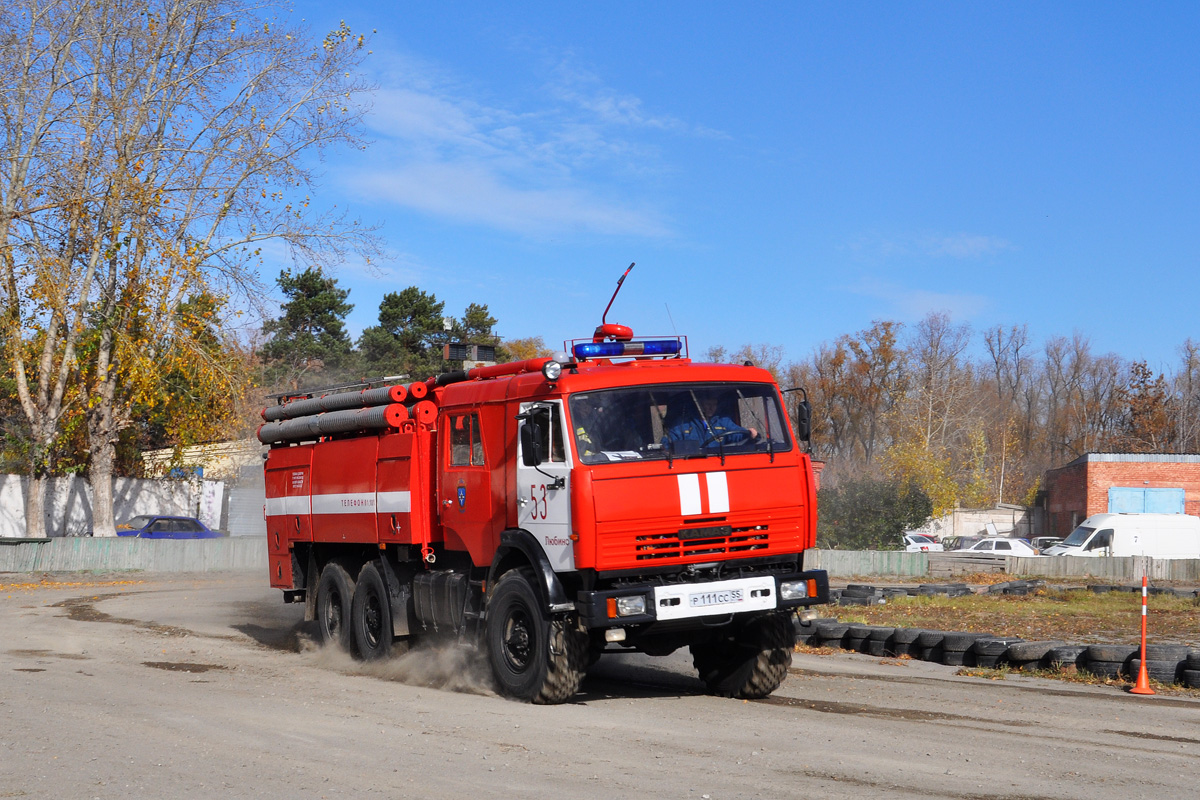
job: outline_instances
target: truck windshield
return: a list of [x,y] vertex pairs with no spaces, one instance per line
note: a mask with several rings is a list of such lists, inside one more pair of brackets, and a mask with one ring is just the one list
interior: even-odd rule
[[651,459],[682,458],[788,451],[792,445],[775,387],[770,384],[739,384],[713,383],[643,386],[579,393],[569,399],[571,423],[580,462],[589,464]]
[[1065,546],[1077,547],[1082,545],[1094,531],[1096,528],[1087,527],[1080,525],[1061,543]]

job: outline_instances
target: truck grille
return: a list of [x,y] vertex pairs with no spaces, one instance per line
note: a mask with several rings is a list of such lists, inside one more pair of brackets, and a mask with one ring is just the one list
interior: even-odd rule
[[661,533],[640,535],[635,538],[636,560],[641,561],[701,557],[730,554],[738,554],[769,548],[769,525],[759,525],[743,528],[734,528],[728,536],[710,538],[681,540],[676,533]]

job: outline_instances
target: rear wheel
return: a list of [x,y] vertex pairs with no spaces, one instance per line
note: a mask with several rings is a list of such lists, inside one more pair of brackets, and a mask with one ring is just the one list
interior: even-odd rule
[[350,618],[354,642],[358,652],[364,660],[374,660],[388,657],[392,653],[393,631],[390,605],[386,586],[376,565],[372,563],[364,566],[359,575],[354,593]]
[[350,623],[352,614],[352,601],[355,591],[355,581],[342,563],[335,561],[329,563],[322,569],[317,589],[316,614],[321,639],[323,644],[333,644],[350,653],[355,654],[353,634]]
[[744,623],[730,636],[714,641],[691,644],[694,665],[710,693],[721,696],[754,699],[768,696],[783,682],[790,666],[793,646],[790,623],[786,615],[778,612],[753,618]]
[[588,638],[567,621],[548,619],[533,583],[535,577],[530,569],[522,568],[505,573],[496,583],[488,603],[485,633],[489,663],[499,691],[503,695],[542,704],[563,703],[577,692],[583,677],[588,655]]

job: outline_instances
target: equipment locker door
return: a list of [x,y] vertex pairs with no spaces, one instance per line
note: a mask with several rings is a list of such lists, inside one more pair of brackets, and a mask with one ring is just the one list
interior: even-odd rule
[[518,523],[520,527],[530,532],[542,546],[555,571],[568,571],[576,568],[570,526],[569,480],[572,463],[570,450],[566,445],[565,420],[561,401],[543,401],[534,403],[521,403],[520,427],[535,426],[537,433],[535,437],[542,445],[542,461],[536,467],[524,465],[522,435],[518,435],[517,480]]

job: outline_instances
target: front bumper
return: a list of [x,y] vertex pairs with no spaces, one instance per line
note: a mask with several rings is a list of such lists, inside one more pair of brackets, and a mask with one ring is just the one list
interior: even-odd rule
[[[629,585],[616,589],[578,592],[575,605],[583,625],[588,628],[607,628],[690,620],[703,624],[704,620],[725,619],[732,614],[790,609],[829,603],[828,577],[824,569],[780,574],[765,574],[733,579],[684,583]],[[620,615],[616,612],[617,598],[644,597],[645,613]],[[785,599],[781,593],[781,584],[798,584],[805,586],[803,595]]]

